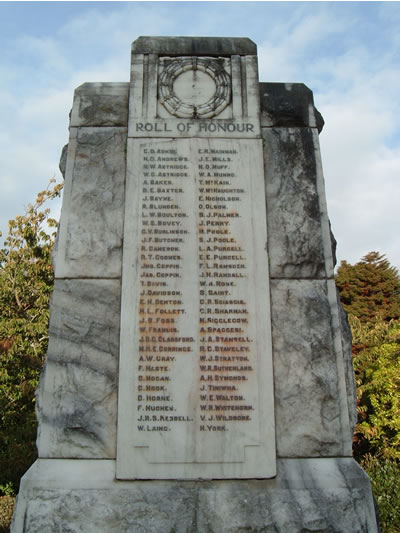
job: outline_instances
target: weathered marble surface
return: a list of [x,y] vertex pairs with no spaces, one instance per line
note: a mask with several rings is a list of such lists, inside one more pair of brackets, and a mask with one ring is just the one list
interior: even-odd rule
[[47,359],[38,392],[37,414],[39,422],[38,445],[39,457],[64,457],[115,458],[116,440],[117,389],[117,378],[119,347],[119,320],[120,286],[119,280],[56,280],[51,306],[50,337]]
[[18,513],[14,519],[12,533],[19,533],[24,515],[26,531],[30,533],[53,533],[58,530],[73,533],[108,533],[112,531],[120,533],[172,533],[241,533],[245,532],[282,533],[317,532],[324,533],[378,533],[368,478],[353,459],[325,459],[287,459],[278,461],[278,477],[274,480],[258,480],[198,482],[159,481],[130,483],[113,481],[115,461],[71,461],[65,460],[37,461],[22,480],[23,495],[19,496]]
[[115,83],[84,83],[75,90],[74,102],[71,114],[70,127],[94,126],[127,126],[128,118],[128,107],[129,83]]
[[68,152],[64,194],[55,265],[56,278],[75,277],[96,278],[119,277],[121,273],[122,241],[123,233],[123,212],[125,177],[125,162],[126,128],[102,127],[104,128],[71,128]]
[[[190,54],[221,55],[223,50],[254,56],[245,62],[239,55],[230,57],[238,73],[243,66],[241,81],[232,100],[232,117],[244,110],[248,117],[257,116],[260,102],[264,143],[268,249],[270,263],[274,365],[274,384],[278,461],[277,478],[269,480],[181,481],[115,481],[116,432],[121,270],[128,105],[128,83],[85,84],[77,89],[72,113],[63,209],[56,258],[56,285],[52,303],[49,354],[38,392],[39,435],[38,444],[40,458],[22,480],[12,533],[52,533],[56,531],[75,533],[137,532],[142,533],[236,533],[253,532],[306,533],[377,533],[374,510],[368,478],[350,457],[352,426],[355,422],[353,373],[351,363],[351,340],[346,319],[337,302],[333,279],[332,242],[329,230],[317,134],[324,122],[313,104],[312,93],[303,84],[259,84],[256,80],[256,46],[247,39],[142,38],[137,40],[132,51],[138,54],[153,54],[143,72],[134,72],[132,82],[139,86],[144,71],[156,79],[155,53],[186,55],[190,43]],[[132,101],[140,121],[150,109],[156,119],[157,82],[146,87],[145,102]],[[242,93],[251,86],[251,106]]]
[[[53,298],[48,361],[38,394],[40,431],[38,442],[40,457],[115,457],[115,434],[117,410],[116,397],[119,321],[119,282],[110,280],[85,280],[63,281],[56,281],[56,288]],[[278,455],[282,457],[334,455],[342,453],[342,441],[351,442],[351,433],[341,434],[337,379],[336,358],[332,338],[330,307],[325,280],[273,280],[271,286],[277,445]],[[351,357],[346,362],[349,396],[349,405],[354,405],[354,389],[350,387],[352,378]],[[354,407],[349,413],[354,424],[355,414]],[[351,354],[347,338],[347,353]]]
[[[267,112],[271,123],[280,127],[263,128],[265,157],[268,248],[271,278],[282,279],[281,283],[274,281],[272,286],[274,339],[276,417],[278,455],[291,457],[300,455],[313,456],[341,453],[344,439],[348,446],[350,429],[345,433],[340,423],[339,386],[336,363],[338,355],[333,344],[333,323],[324,281],[312,281],[302,284],[295,279],[314,278],[321,280],[332,275],[332,269],[327,273],[324,249],[331,246],[328,228],[321,211],[321,178],[316,159],[319,155],[312,129],[308,127],[284,128],[285,124],[315,126],[316,116],[307,115],[307,111],[313,104],[311,91],[302,84],[260,84],[264,124]],[[56,276],[61,277],[119,277],[121,266],[121,246],[125,165],[125,128],[85,126],[105,123],[107,119],[107,106],[112,104],[109,115],[123,122],[127,119],[127,84],[85,84],[77,89],[72,119],[73,123],[86,127],[72,128],[63,215],[60,236],[66,248],[66,260],[57,256]],[[46,382],[50,383],[50,376],[58,376],[57,386],[53,384],[51,414],[40,413],[41,429],[40,450],[42,456],[91,457],[115,457],[113,434],[117,412],[115,397],[101,415],[96,412],[96,431],[83,432],[82,427],[90,417],[82,417],[88,398],[98,398],[98,383],[87,378],[92,371],[86,348],[81,348],[80,365],[63,366],[63,359],[74,358],[73,349],[64,346],[57,356],[51,340]],[[347,401],[350,408],[350,425],[355,422],[350,343],[342,316],[343,342]],[[62,372],[68,382],[74,384],[74,407],[63,408],[59,390]],[[116,368],[103,359],[104,368],[99,375],[108,375],[107,385],[117,379]],[[70,336],[69,329],[63,333],[52,327],[52,332],[59,338]],[[54,302],[67,298],[56,289]],[[72,288],[71,309],[75,306],[76,290]],[[63,412],[61,425],[55,420]],[[292,278],[293,283],[285,282],[284,278]],[[93,311],[98,305],[93,298]],[[79,338],[72,346],[80,346]],[[69,378],[72,367],[74,379]],[[83,397],[78,388],[84,388]],[[61,241],[57,248],[64,249]],[[58,429],[51,432],[52,425]]]
[[339,396],[337,363],[331,326],[331,311],[326,282],[321,280],[271,280],[272,331],[273,345],[277,445],[278,457],[289,457],[338,456],[343,455],[343,442],[351,443],[350,431],[342,435]]
[[321,215],[313,137],[311,129],[305,128],[263,128],[267,215],[270,274],[271,278],[322,278],[326,276]]
[[320,133],[324,125],[324,121],[321,115],[314,105],[313,96],[312,92],[308,87],[301,83],[260,83],[261,115],[261,123],[263,127],[316,127]]
[[[126,203],[137,216],[128,211],[126,215],[122,288],[119,404],[130,407],[118,412],[118,479],[189,479],[273,477],[275,473],[275,448],[272,359],[267,255],[265,250],[266,234],[262,148],[260,140],[196,139],[129,141]],[[171,197],[179,210],[179,231],[186,231],[174,253],[179,269],[179,277],[171,277],[148,243],[148,185],[143,186],[148,153],[171,150],[185,160],[188,178],[169,178],[180,191]],[[224,195],[226,213],[238,215],[224,219],[224,230],[211,234],[209,223],[218,223],[215,196],[208,196],[203,186],[195,185],[201,168],[210,166],[208,152],[225,154],[218,157],[229,177],[223,182],[239,192]],[[152,333],[154,322],[174,314],[175,338],[192,339],[184,345],[188,353],[179,353],[180,341],[176,341],[171,362],[162,355],[170,348],[162,336]],[[143,285],[162,279],[164,289],[179,295],[179,300],[149,297]],[[162,396],[145,394],[145,385],[162,385]],[[158,414],[188,417],[183,423],[161,420]],[[226,265],[236,269],[237,277],[225,278]],[[234,392],[224,392],[215,386],[234,385]],[[145,381],[153,376],[166,378],[164,382]],[[227,415],[249,415],[232,422]],[[230,381],[221,382],[221,374],[230,377]],[[223,283],[224,290],[218,292],[218,283]],[[205,333],[199,333],[199,323]],[[231,381],[239,377],[242,381]]]
[[[257,63],[254,44],[247,40],[182,38],[176,40],[143,37],[132,45],[126,188],[126,214],[124,228],[119,401],[130,408],[118,412],[117,475],[119,479],[215,479],[271,477],[275,475],[275,448],[272,365],[267,261],[263,153],[260,131],[260,99]],[[183,236],[175,251],[159,258],[153,247],[151,224],[163,224],[169,237]],[[175,345],[166,346],[163,336],[155,337],[145,325],[164,316],[173,317],[173,326],[177,328]],[[166,304],[167,300],[147,295],[145,281],[156,284],[161,280],[165,289],[177,291],[179,302]],[[181,173],[177,164],[158,164],[169,149],[176,162],[186,162]],[[151,379],[163,387],[159,396],[144,393]],[[166,349],[174,353],[173,360],[157,359],[157,355]],[[157,183],[151,184],[151,177],[163,180],[158,197],[154,197]],[[188,418],[183,420],[168,420],[165,413]],[[163,188],[171,185],[181,192],[163,192]],[[210,332],[213,325],[220,325],[219,331]],[[188,353],[180,354],[181,348],[189,348]],[[173,54],[168,55],[173,42]]]
[[132,46],[132,53],[137,54],[186,55],[200,55],[209,56],[228,55],[257,55],[257,48],[254,42],[247,38],[215,37],[177,37],[141,36],[136,39]]
[[349,408],[350,437],[352,440],[354,428],[357,422],[356,399],[356,388],[353,364],[352,347],[352,336],[346,313],[340,303],[339,295],[337,291],[337,305],[339,313],[342,346],[344,357],[345,385],[346,384],[347,401]]

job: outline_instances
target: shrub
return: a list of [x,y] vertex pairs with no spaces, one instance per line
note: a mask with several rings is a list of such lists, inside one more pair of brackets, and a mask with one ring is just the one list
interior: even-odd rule
[[361,461],[361,465],[370,477],[372,489],[378,506],[380,523],[381,525],[382,533],[400,533],[400,462],[396,460],[385,457],[378,457],[370,455],[366,455]]
[[0,250],[0,451],[0,494],[5,492],[3,487],[7,486],[17,490],[20,478],[36,458],[35,437],[36,439],[35,391],[47,349],[48,335],[49,300],[53,287],[53,270],[51,262],[51,255],[55,237],[57,222],[49,217],[49,209],[44,207],[46,201],[60,195],[62,184],[54,184],[38,194],[35,204],[29,205],[24,215],[17,217],[9,222],[9,232],[4,244],[4,248]]

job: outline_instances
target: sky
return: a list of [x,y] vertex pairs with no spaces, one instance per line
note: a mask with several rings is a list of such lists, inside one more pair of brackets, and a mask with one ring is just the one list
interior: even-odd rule
[[[68,117],[75,88],[85,82],[129,81],[131,43],[140,35],[181,36],[221,36],[250,37],[258,46],[260,82],[303,82],[313,91],[315,105],[326,121],[320,139],[329,215],[336,240],[338,262],[345,260],[353,264],[370,251],[380,251],[400,271],[400,2],[89,2],[0,2],[0,231],[6,236],[8,220],[24,212],[27,205],[34,202],[37,193],[46,187],[51,177],[61,180],[58,164],[62,147],[68,142]],[[60,201],[53,206],[54,215],[59,217]]]

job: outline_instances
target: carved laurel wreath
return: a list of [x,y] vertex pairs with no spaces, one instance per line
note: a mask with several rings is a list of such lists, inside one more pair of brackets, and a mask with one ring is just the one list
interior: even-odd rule
[[[230,102],[231,98],[231,82],[229,74],[224,70],[223,61],[211,58],[185,57],[164,60],[164,68],[161,73],[159,79],[159,97],[160,101],[167,111],[173,115],[180,118],[210,118],[220,114]],[[173,87],[176,78],[183,73],[191,70],[195,71],[198,70],[207,74],[213,79],[216,86],[216,90],[213,96],[207,101],[198,105],[183,102],[174,92]]]

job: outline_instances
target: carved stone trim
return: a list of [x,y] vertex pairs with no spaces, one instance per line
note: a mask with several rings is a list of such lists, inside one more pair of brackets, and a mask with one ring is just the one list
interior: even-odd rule
[[[194,57],[184,57],[163,59],[164,67],[159,77],[159,100],[169,113],[180,118],[211,118],[221,113],[231,101],[231,78],[224,68],[223,59],[203,58]],[[182,101],[174,91],[174,84],[177,78],[183,73],[191,70],[194,71],[198,70],[208,75],[214,81],[216,88],[214,95],[208,101],[198,104],[198,105]]]

